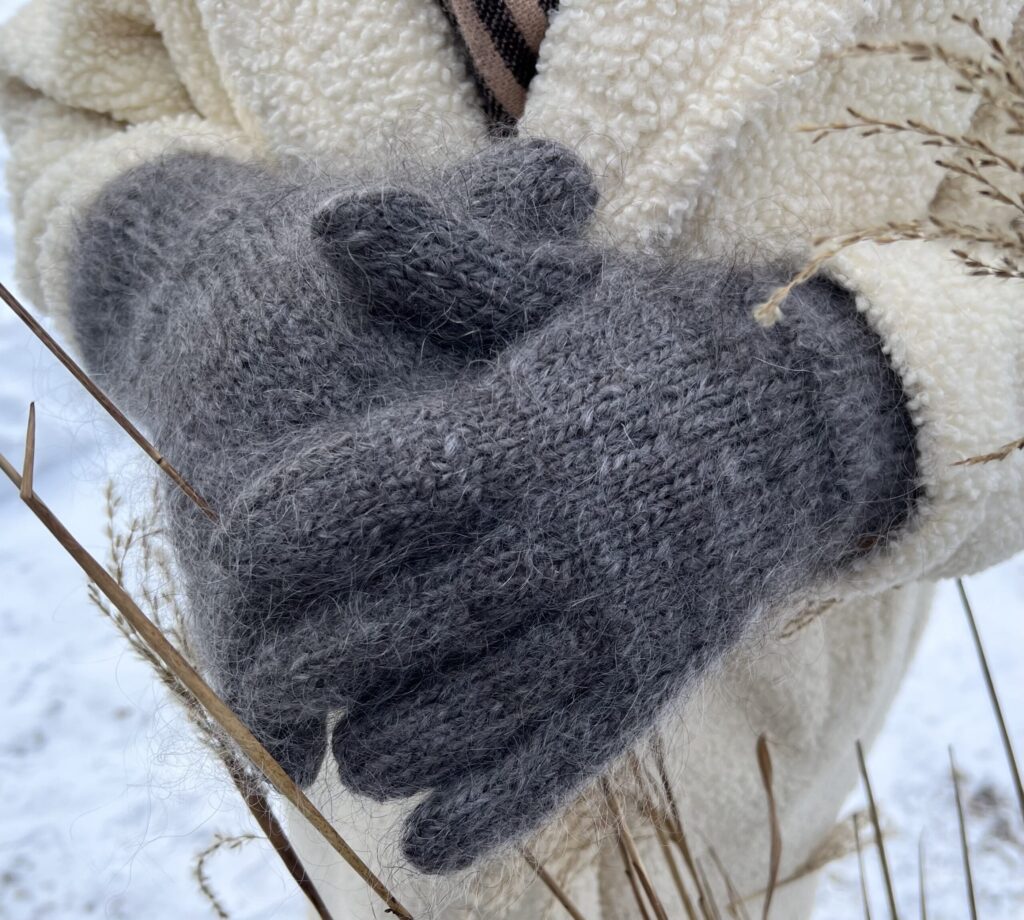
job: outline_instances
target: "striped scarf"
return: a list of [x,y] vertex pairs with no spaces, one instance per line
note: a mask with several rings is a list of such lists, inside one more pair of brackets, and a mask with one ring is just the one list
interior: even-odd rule
[[551,15],[557,9],[559,0],[439,0],[465,51],[468,66],[480,92],[484,109],[497,133],[512,133],[523,112],[528,87],[536,71],[539,49]]

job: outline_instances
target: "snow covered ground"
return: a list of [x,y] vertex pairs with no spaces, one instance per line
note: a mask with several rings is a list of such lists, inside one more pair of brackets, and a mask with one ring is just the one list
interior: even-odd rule
[[[88,603],[81,572],[0,480],[0,918],[146,918],[158,920],[213,916],[193,877],[194,858],[220,834],[250,833],[253,829],[234,792],[208,763],[178,713],[108,622]],[[946,585],[919,654],[868,764],[885,822],[902,913],[917,915],[917,840],[924,834],[930,918],[939,920],[968,917],[946,748],[952,742],[963,777],[980,914],[986,920],[1016,920],[1024,915],[1024,832],[995,725],[954,588]],[[75,383],[6,310],[0,309],[0,453],[20,460],[28,401],[36,400],[38,415],[37,491],[96,556],[105,553],[103,490],[109,478],[143,489],[146,473],[133,446],[82,393]],[[967,581],[1017,747],[1024,753],[1024,558],[1018,558]],[[233,918],[298,918],[304,915],[304,904],[265,843],[255,841],[212,858],[208,875]],[[863,917],[856,861],[852,856],[827,869],[815,920]],[[0,203],[0,281],[12,284],[12,245],[5,201]],[[874,916],[886,916],[882,884],[873,850],[865,853]],[[0,17],[17,4],[0,1]]]

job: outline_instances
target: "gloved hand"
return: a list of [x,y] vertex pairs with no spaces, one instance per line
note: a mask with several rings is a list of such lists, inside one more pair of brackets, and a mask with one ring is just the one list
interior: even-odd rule
[[[344,784],[379,800],[428,793],[408,818],[403,845],[410,862],[428,872],[455,870],[532,830],[642,734],[762,616],[803,586],[829,577],[907,518],[916,481],[913,437],[899,382],[846,291],[822,278],[797,289],[784,323],[768,331],[753,323],[750,308],[785,274],[780,268],[681,262],[606,250],[582,238],[597,198],[588,172],[570,152],[548,141],[507,141],[424,181],[371,186],[281,175],[216,158],[184,155],[149,164],[111,182],[82,221],[71,283],[77,334],[91,367],[152,428],[155,440],[221,512],[215,527],[175,497],[170,508],[204,665],[228,700],[298,781],[311,781],[329,744]],[[328,714],[340,715],[328,741]]]

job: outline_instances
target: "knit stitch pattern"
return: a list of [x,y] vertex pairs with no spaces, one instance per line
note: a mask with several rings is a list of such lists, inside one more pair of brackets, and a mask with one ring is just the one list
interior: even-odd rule
[[834,576],[908,519],[917,487],[914,440],[899,381],[846,290],[822,277],[795,292],[784,323],[766,331],[749,312],[786,268],[697,262],[612,250],[584,237],[597,197],[589,172],[571,152],[551,142],[506,140],[431,176],[365,183],[186,154],[156,160],[111,181],[81,220],[69,279],[73,323],[88,366],[220,513],[213,525],[177,494],[169,494],[170,527],[185,580],[201,665],[223,695],[298,782],[309,783],[329,749],[345,786],[378,800],[423,795],[406,821],[403,846],[410,863],[427,872],[455,871],[531,832],[636,740],[758,621],[797,590]]

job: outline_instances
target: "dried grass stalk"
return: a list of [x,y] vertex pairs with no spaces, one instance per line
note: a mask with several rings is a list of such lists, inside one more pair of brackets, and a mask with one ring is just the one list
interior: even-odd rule
[[228,837],[223,835],[217,834],[211,844],[198,854],[194,868],[194,875],[198,886],[216,916],[221,920],[230,920],[230,915],[214,891],[206,872],[206,864],[213,855],[223,849],[230,849],[235,850],[251,840],[255,839],[253,835],[240,835]]
[[[239,718],[209,686],[154,622],[150,620],[111,574],[79,543],[47,505],[33,492],[22,500],[83,570],[96,587],[118,612],[137,639],[139,648],[145,648],[147,660],[159,661],[209,718],[225,738],[225,744],[234,744],[259,773],[315,827],[345,862],[352,868],[398,917],[411,920],[411,915],[345,841]],[[20,492],[24,478],[4,456],[0,455],[0,469]]]
[[708,852],[725,886],[729,899],[727,906],[730,915],[737,920],[750,920],[742,899],[734,885],[730,876],[714,847],[709,845]]
[[[208,503],[170,462],[155,447],[124,414],[104,392],[53,338],[10,291],[0,282],[0,297],[29,329],[114,420],[175,484],[211,520],[217,521],[217,514]],[[26,464],[23,468],[24,473],[31,476],[32,464]]]
[[756,751],[758,764],[765,792],[768,808],[770,839],[769,868],[769,877],[763,904],[762,920],[768,920],[773,895],[777,886],[782,852],[782,839],[773,787],[773,768],[766,736],[762,733],[757,740]]
[[654,756],[658,777],[668,810],[669,821],[666,826],[671,839],[679,850],[698,893],[698,905],[704,920],[713,920],[715,911],[712,892],[707,888],[694,858],[685,833],[680,811],[667,771],[663,741],[660,735],[655,735],[652,743]]
[[[987,35],[978,19],[954,15],[953,20],[977,37],[983,52],[973,57],[954,52],[941,43],[906,41],[887,44],[861,43],[843,55],[904,55],[916,62],[937,62],[954,74],[956,90],[998,110],[1004,116],[1000,139],[992,141],[970,131],[954,135],[915,119],[882,119],[848,107],[849,120],[801,128],[814,134],[812,144],[836,134],[848,133],[860,138],[870,138],[883,134],[916,137],[922,145],[949,153],[934,161],[948,176],[963,180],[983,209],[993,204],[1002,206],[994,215],[981,215],[977,221],[947,219],[933,213],[913,221],[891,222],[813,241],[814,249],[805,266],[755,310],[754,317],[767,327],[782,319],[782,306],[793,289],[816,274],[826,262],[845,249],[865,240],[883,245],[906,240],[942,241],[951,244],[951,254],[963,264],[969,275],[1024,281],[1024,163],[1014,150],[1024,132],[1024,72],[998,39]],[[1024,446],[1024,437],[987,454],[970,458],[960,463],[998,462]]]
[[865,920],[872,920],[869,895],[860,833],[859,814],[855,813],[852,817],[853,828],[857,858],[860,889]]
[[962,859],[963,863],[967,896],[971,920],[978,920],[974,882],[963,806],[958,772],[955,763],[953,749],[951,745],[948,750],[951,778],[954,790],[954,794],[958,820]]
[[527,863],[538,877],[573,920],[586,920],[564,889],[546,870],[539,862],[529,848],[521,846],[520,851]]
[[994,682],[980,635],[975,616],[962,579],[958,578],[956,582],[959,595],[970,629],[989,697],[996,719],[1015,790],[1022,819],[1024,819],[1024,785],[1020,769],[1007,726],[1001,703]]
[[891,872],[881,829],[879,817],[861,742],[857,740],[856,745],[857,759],[868,802],[871,820],[874,831],[876,844],[882,869],[891,920],[898,920],[898,912]]
[[[658,805],[658,795],[652,791],[654,784],[636,753],[630,753],[629,758],[630,765],[637,784],[641,814],[645,817],[654,828],[665,860],[681,903],[686,913],[687,920],[698,920],[696,911],[672,849],[672,817]],[[697,886],[697,880],[693,878],[693,884]]]
[[[322,920],[331,920],[330,912],[306,872],[283,827],[273,812],[263,783],[236,753],[186,688],[144,642],[117,608],[107,601],[93,582],[87,587],[90,600],[120,631],[137,657],[150,666],[157,678],[182,707],[201,741],[221,762],[252,816],[298,886]],[[126,592],[127,563],[133,553],[141,554],[141,569],[137,587],[144,600],[146,612],[187,660],[193,661],[197,658],[190,645],[182,611],[174,594],[164,586],[174,583],[169,558],[159,540],[160,491],[154,488],[148,514],[141,518],[132,516],[125,531],[117,527],[121,501],[110,481],[105,489],[106,533],[108,541],[107,571]]]
[[1020,438],[998,448],[992,452],[967,458],[954,464],[955,466],[968,465],[974,465],[978,464],[1004,460],[1013,453],[1019,450],[1024,450],[1024,438]]
[[638,849],[618,800],[610,785],[606,779],[602,779],[602,786],[606,801],[611,811],[620,845],[628,864],[632,868],[632,872],[646,896],[658,920],[668,920],[668,916],[655,888]]

